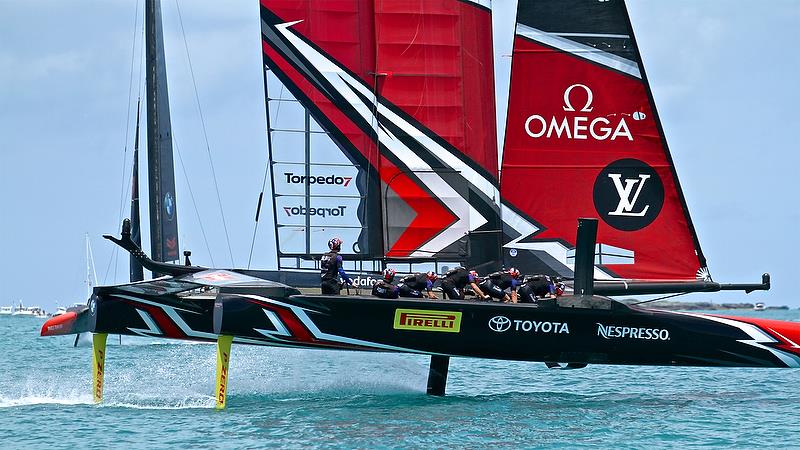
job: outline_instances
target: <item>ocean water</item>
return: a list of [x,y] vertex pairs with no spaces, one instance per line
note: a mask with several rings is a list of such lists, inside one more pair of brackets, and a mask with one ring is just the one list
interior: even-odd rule
[[[436,398],[425,395],[428,356],[277,349],[233,345],[227,410],[214,411],[215,346],[123,337],[122,347],[110,336],[107,351],[104,404],[91,403],[91,347],[73,348],[71,337],[42,338],[37,335],[43,321],[29,318],[0,317],[0,447],[5,448],[308,448],[393,448],[580,447],[587,446],[641,448],[664,447],[800,447],[800,370],[771,369],[660,368],[621,366],[592,366],[579,370],[549,370],[542,364],[451,358],[447,397]],[[800,310],[732,313],[800,321]]]

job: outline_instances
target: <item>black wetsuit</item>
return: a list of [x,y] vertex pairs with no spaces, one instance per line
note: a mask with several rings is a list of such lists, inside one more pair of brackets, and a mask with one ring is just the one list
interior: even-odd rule
[[372,295],[380,298],[391,299],[397,299],[399,296],[399,287],[394,285],[391,283],[384,280],[379,280],[373,287],[372,291]]
[[489,275],[483,280],[479,286],[484,293],[494,298],[502,299],[506,296],[505,289],[517,290],[518,281],[507,272],[496,272]]
[[427,278],[427,274],[421,273],[414,274],[403,277],[397,286],[399,293],[399,297],[423,298],[422,291],[432,289],[432,282]]
[[445,299],[464,299],[464,288],[475,280],[465,268],[461,267],[457,267],[448,271],[444,276],[441,286]]
[[350,280],[344,271],[342,265],[343,258],[334,250],[323,255],[321,262],[321,293],[329,295],[339,295],[341,287],[338,277],[341,276],[344,281],[349,282]]
[[518,290],[518,301],[521,303],[534,303],[539,298],[544,298],[549,294],[553,293],[553,285],[549,276],[545,275],[537,275],[528,279]]

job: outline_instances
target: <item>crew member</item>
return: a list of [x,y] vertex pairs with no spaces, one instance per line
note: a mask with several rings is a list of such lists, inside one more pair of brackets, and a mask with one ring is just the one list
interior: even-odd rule
[[[487,276],[479,286],[484,291],[490,296],[505,302],[517,303],[517,286],[520,284],[519,281],[520,272],[514,268],[493,273]],[[505,291],[510,290],[510,295]]]
[[396,273],[395,269],[391,268],[386,268],[383,273],[383,279],[379,280],[373,287],[372,291],[372,295],[380,298],[393,299],[397,299],[399,296],[399,288],[392,283],[395,277]]
[[[555,296],[557,292],[556,286],[548,275],[534,275],[526,278],[523,284],[519,289],[519,301],[522,303],[534,303],[539,299]],[[562,288],[561,292],[563,293],[563,283],[560,283]]]
[[336,236],[328,241],[330,251],[322,256],[321,263],[321,293],[331,295],[339,295],[341,288],[339,277],[344,282],[352,286],[352,281],[343,268],[343,259],[339,253],[343,241]]
[[487,300],[492,299],[481,292],[480,294],[476,291],[475,287],[471,287],[473,282],[477,287],[482,281],[482,279],[479,275],[478,272],[474,270],[470,270],[469,274],[472,278],[472,283],[469,284],[471,290],[464,289],[465,294],[472,292],[473,295],[479,299],[483,300]]
[[468,272],[464,267],[457,267],[446,272],[442,281],[442,289],[444,298],[464,300],[464,290],[467,285],[471,287],[475,294],[478,298],[486,299],[485,295],[477,283],[478,275],[476,271],[472,271]]
[[431,271],[426,273],[419,273],[413,274],[403,277],[397,285],[400,298],[401,297],[422,298],[424,293],[430,299],[438,299],[432,292],[433,284],[439,276],[434,272]]
[[563,277],[556,277],[553,279],[554,287],[554,296],[557,297],[563,296],[566,290],[566,285],[563,281]]

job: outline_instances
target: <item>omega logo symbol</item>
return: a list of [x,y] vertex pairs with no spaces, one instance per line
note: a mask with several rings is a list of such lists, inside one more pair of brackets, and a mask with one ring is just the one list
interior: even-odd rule
[[593,100],[593,94],[591,90],[588,86],[581,84],[573,84],[566,89],[564,93],[564,104],[563,111],[574,112],[575,110],[572,105],[570,99],[570,93],[574,88],[579,87],[585,90],[587,97],[586,104],[580,110],[580,112],[591,112],[593,108],[591,107]]
[[[563,112],[568,114],[534,114],[527,117],[524,124],[524,132],[533,139],[555,139],[609,141],[623,140],[634,141],[634,137],[626,120],[626,116],[638,121],[645,118],[644,113],[638,112],[633,114],[623,113],[601,114],[588,114],[593,112],[594,93],[587,85],[577,83],[567,87],[563,94]],[[582,99],[585,92],[585,101]]]

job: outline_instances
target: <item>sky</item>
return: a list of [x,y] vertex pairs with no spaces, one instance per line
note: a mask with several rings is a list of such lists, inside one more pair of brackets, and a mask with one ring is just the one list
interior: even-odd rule
[[[4,306],[20,300],[50,309],[86,300],[85,234],[90,237],[98,280],[102,285],[126,281],[128,259],[100,235],[118,234],[121,218],[128,215],[128,190],[136,99],[139,90],[138,49],[133,48],[134,37],[141,39],[141,22],[135,26],[137,0],[0,0],[0,299]],[[714,279],[719,282],[758,282],[763,271],[772,273],[773,289],[766,293],[691,294],[685,300],[744,301],[800,307],[800,293],[793,291],[793,282],[800,278],[795,253],[800,250],[797,225],[800,220],[800,149],[798,145],[800,89],[797,83],[800,66],[800,2],[793,0],[750,1],[744,0],[629,0],[628,7],[651,87],[695,227]],[[181,248],[192,250],[194,264],[245,267],[254,241],[251,268],[275,268],[274,241],[269,209],[262,210],[262,221],[254,239],[255,209],[268,161],[257,1],[162,0],[173,132],[176,143],[176,178]],[[209,144],[204,141],[189,64],[190,59]],[[213,161],[221,202],[217,198],[209,158]],[[177,9],[179,5],[188,49],[188,59]],[[496,54],[500,65],[508,57]]]

